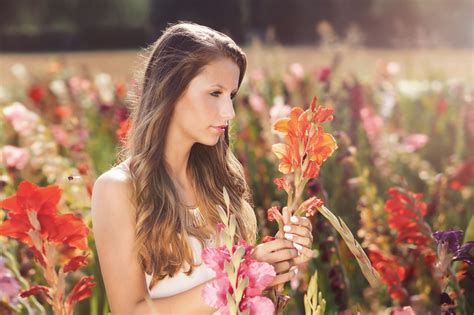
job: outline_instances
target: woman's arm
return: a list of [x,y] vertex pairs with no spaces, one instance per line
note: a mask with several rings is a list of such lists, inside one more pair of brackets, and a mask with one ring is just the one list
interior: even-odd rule
[[92,210],[93,231],[101,270],[112,315],[131,314],[210,314],[215,310],[204,304],[201,297],[201,290],[204,284],[172,297],[156,299],[151,301],[157,312],[152,312],[148,303],[145,299],[148,295],[144,274],[137,257],[133,253],[133,249],[135,237],[135,228],[134,209],[130,199],[130,190],[126,175],[119,170],[112,169],[99,177],[94,186],[92,197]]

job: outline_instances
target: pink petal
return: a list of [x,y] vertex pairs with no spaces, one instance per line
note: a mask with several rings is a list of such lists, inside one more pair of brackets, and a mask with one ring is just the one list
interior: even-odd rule
[[241,302],[241,307],[242,311],[248,309],[250,314],[251,315],[273,315],[275,310],[275,307],[271,300],[265,297],[257,296],[256,297],[246,298]]

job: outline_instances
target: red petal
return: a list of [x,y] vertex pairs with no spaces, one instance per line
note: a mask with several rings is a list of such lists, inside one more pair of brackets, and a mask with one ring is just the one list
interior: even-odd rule
[[92,276],[88,276],[90,277],[84,277],[79,280],[68,295],[66,303],[70,305],[71,309],[75,303],[85,299],[91,296],[92,294],[92,289],[95,285],[96,284],[91,281],[95,278]]
[[87,265],[87,256],[89,255],[85,255],[81,256],[77,256],[73,258],[65,265],[64,270],[65,273],[74,271],[78,269],[83,266]]
[[45,294],[49,294],[50,288],[43,286],[39,285],[35,285],[26,290],[21,291],[19,294],[22,298],[24,298],[33,295],[37,295],[43,293]]

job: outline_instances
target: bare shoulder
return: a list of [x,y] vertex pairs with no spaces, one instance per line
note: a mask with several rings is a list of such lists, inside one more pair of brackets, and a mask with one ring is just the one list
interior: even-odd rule
[[92,194],[92,209],[91,209],[93,218],[104,215],[106,216],[115,215],[113,216],[122,215],[131,215],[133,211],[131,200],[131,185],[129,176],[122,165],[112,167],[112,168],[100,175],[94,183]]

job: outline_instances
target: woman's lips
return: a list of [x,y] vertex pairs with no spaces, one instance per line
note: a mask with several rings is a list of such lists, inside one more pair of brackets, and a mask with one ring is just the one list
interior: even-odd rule
[[227,127],[228,126],[222,125],[224,126],[212,126],[212,128],[213,128],[218,131],[218,132],[223,133]]

